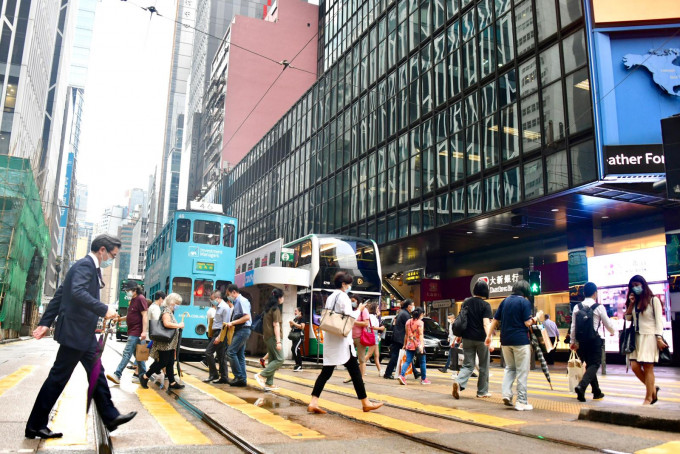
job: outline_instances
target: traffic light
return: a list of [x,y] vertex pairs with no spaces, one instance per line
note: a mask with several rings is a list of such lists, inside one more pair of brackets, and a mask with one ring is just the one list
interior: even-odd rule
[[531,294],[536,295],[541,293],[541,271],[529,271],[529,285]]

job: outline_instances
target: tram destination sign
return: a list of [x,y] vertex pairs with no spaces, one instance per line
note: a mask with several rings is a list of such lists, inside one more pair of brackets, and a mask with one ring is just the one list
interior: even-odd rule
[[215,271],[214,267],[214,263],[197,261],[195,264],[195,270],[198,272],[213,272]]
[[474,275],[471,280],[470,285],[470,293],[472,293],[475,285],[479,280],[485,281],[489,286],[489,298],[507,297],[512,293],[512,288],[515,283],[523,278],[523,268],[515,268],[506,270],[487,272]]

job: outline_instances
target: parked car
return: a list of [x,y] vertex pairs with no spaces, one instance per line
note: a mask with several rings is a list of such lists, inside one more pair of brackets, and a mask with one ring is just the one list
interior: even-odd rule
[[[435,321],[429,317],[423,317],[424,324],[425,352],[428,359],[445,358],[449,353],[448,335],[447,331]],[[380,344],[381,360],[385,358],[389,361],[389,351],[393,335],[393,323],[396,316],[386,316],[382,318],[381,326],[385,326],[385,335]]]

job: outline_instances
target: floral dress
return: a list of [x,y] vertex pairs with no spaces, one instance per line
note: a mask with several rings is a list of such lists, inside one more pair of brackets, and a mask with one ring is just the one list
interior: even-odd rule
[[[176,331],[175,334],[170,342],[153,341],[152,349],[151,350],[150,355],[154,360],[158,361],[159,359],[158,351],[164,351],[175,350],[177,346],[178,341],[178,337]],[[177,323],[173,312],[167,307],[163,307],[163,311],[160,318],[162,320],[164,314],[170,314],[170,318],[172,323]]]

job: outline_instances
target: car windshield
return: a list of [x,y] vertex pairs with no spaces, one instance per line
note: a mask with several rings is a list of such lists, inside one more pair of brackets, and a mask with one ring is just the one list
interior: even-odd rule
[[434,334],[442,334],[446,335],[447,334],[446,330],[433,320],[429,318],[424,318],[423,320],[425,327],[425,332],[426,332]]

